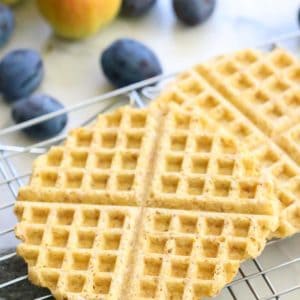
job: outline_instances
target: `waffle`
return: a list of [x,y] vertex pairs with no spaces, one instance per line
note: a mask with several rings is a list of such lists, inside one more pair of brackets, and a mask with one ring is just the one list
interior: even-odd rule
[[264,216],[253,216],[245,215],[202,212],[149,208],[145,211],[143,227],[137,244],[136,259],[131,280],[127,289],[128,293],[128,299],[179,299],[190,300],[195,299],[199,300],[204,297],[216,295],[224,285],[232,280],[238,269],[241,261],[247,258],[257,256],[264,247],[264,241],[269,232],[268,228],[272,227],[272,219]]
[[[300,160],[299,135],[299,128],[298,123],[300,115],[299,104],[300,106],[300,64],[299,59],[282,49],[276,49],[265,55],[254,53],[250,51],[243,51],[231,56],[221,58],[213,61],[207,64],[199,65],[198,71],[224,96],[246,115],[264,134],[268,136],[283,149],[299,164]],[[248,62],[247,66],[239,65],[239,58],[242,55]]]
[[34,163],[30,184],[20,189],[19,194],[19,200],[75,203],[121,205],[141,205],[144,191],[147,185],[146,181],[148,165],[154,148],[157,134],[157,128],[160,118],[160,114],[154,110],[149,113],[145,110],[131,109],[127,107],[109,114],[100,115],[94,127],[79,128],[72,130],[68,136],[63,146],[54,147],[46,154],[39,157]]
[[250,50],[238,52],[232,55],[226,56],[220,58],[198,66],[197,71],[213,85],[223,95],[239,109],[259,128],[270,137],[275,137],[298,122],[300,116],[299,103],[299,99],[300,89],[299,85],[300,75],[300,61],[283,49],[276,49],[265,55]]
[[[33,174],[29,184],[21,189],[15,209],[19,220],[15,234],[23,241],[16,251],[28,262],[29,278],[33,283],[49,288],[57,299],[91,300],[98,299],[189,299],[216,295],[235,275],[241,262],[246,259],[256,257],[264,248],[267,236],[278,227],[278,208],[270,177],[262,172],[254,157],[231,135],[199,111],[184,110],[176,104],[160,110],[153,108],[143,110],[124,108],[112,113],[100,116],[97,122],[91,127],[75,129],[68,136],[64,145],[51,148],[48,153],[39,157],[34,163]],[[149,257],[150,271],[144,271]],[[157,263],[160,259],[162,263],[160,272]],[[183,274],[177,274],[182,268]],[[153,286],[158,283],[158,290]],[[172,274],[168,275],[170,266]]]
[[261,173],[253,158],[249,156],[235,138],[229,135],[221,129],[217,129],[203,114],[189,111],[184,112],[180,109],[175,108],[165,115],[162,132],[158,146],[158,150],[154,164],[154,173],[151,187],[146,201],[148,207],[156,207],[219,212],[254,214],[274,215],[276,209],[268,196],[272,188],[266,174],[264,174],[265,180],[261,177]]
[[35,284],[49,288],[56,299],[121,299],[121,287],[127,272],[128,263],[132,244],[141,208],[93,205],[82,205],[70,204],[30,202],[17,201],[15,209],[19,222],[16,228],[16,234],[23,242],[17,247],[17,253],[23,257],[27,263],[29,279]]
[[276,139],[277,143],[295,160],[298,165],[300,164],[300,126],[297,124],[292,126],[283,133],[279,135]]
[[[276,50],[266,55],[260,52],[252,50],[245,50],[235,54],[218,58],[208,63],[199,65],[190,70],[183,73],[153,102],[151,106],[164,107],[170,103],[176,103],[183,106],[190,110],[200,110],[216,122],[220,126],[227,129],[239,142],[247,147],[259,160],[261,165],[272,174],[281,211],[279,229],[271,236],[282,237],[289,236],[300,230],[300,204],[299,200],[300,192],[300,172],[296,157],[300,158],[298,146],[294,140],[299,130],[299,125],[293,125],[298,115],[298,111],[290,108],[285,109],[286,114],[282,118],[282,122],[272,121],[262,108],[260,108],[258,102],[262,102],[266,91],[261,88],[266,84],[272,82],[277,78],[281,80],[284,74],[295,74],[289,80],[289,86],[284,93],[278,93],[276,103],[285,103],[286,96],[298,90],[295,85],[296,79],[297,60],[283,50]],[[238,90],[233,82],[239,78],[247,75],[252,74],[254,84],[244,90]],[[268,74],[268,79],[264,79],[266,75],[265,64],[275,73]],[[266,106],[270,106],[273,98],[267,98],[270,100],[264,102]],[[287,61],[291,62],[287,68],[282,67],[288,65]],[[257,99],[255,103],[253,96]],[[276,133],[280,133],[277,138]]]

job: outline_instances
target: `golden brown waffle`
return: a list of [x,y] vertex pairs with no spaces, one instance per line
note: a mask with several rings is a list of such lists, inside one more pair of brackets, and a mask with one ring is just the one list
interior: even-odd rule
[[235,54],[222,57],[200,65],[196,69],[204,78],[248,117],[267,135],[271,137],[276,137],[294,124],[298,122],[300,115],[299,105],[300,85],[299,87],[300,75],[300,61],[283,49],[276,49],[265,55],[252,50],[241,51]]
[[27,262],[29,279],[35,284],[49,288],[52,294],[58,299],[122,299],[121,289],[124,279],[126,280],[128,263],[136,229],[136,225],[141,209],[137,208],[110,206],[82,205],[17,201],[15,209],[19,222],[16,228],[16,235],[24,242],[18,246],[17,251]]
[[264,247],[264,241],[270,231],[263,228],[271,228],[272,219],[264,216],[252,216],[246,215],[183,211],[179,210],[155,209],[147,208],[145,212],[143,226],[136,248],[136,262],[133,269],[133,275],[130,282],[128,299],[170,299],[199,300],[204,297],[216,295],[224,285],[232,280],[238,270],[240,262],[248,258],[257,256]]
[[[231,56],[226,56],[198,66],[197,71],[219,91],[224,96],[246,115],[263,132],[270,137],[281,147],[299,164],[300,160],[299,133],[298,125],[300,114],[300,60],[283,49],[276,49],[265,55],[256,53],[252,51],[243,51]],[[248,65],[240,65],[238,59],[240,54],[247,58]]]
[[[265,57],[262,53],[251,50],[245,50],[231,56],[224,56],[209,63],[200,65],[180,75],[176,81],[170,85],[151,106],[163,107],[167,104],[175,102],[193,111],[198,109],[214,120],[220,126],[225,128],[239,140],[240,144],[246,145],[249,150],[258,157],[260,164],[272,174],[276,187],[277,196],[282,210],[280,224],[275,236],[284,237],[292,234],[300,230],[300,170],[298,165],[271,140],[267,135],[271,132],[281,132],[287,123],[271,122],[265,114],[258,118],[265,124],[273,124],[273,129],[269,131],[264,127],[259,125],[251,115],[246,113],[245,107],[249,104],[252,108],[252,114],[261,116],[261,109],[250,102],[244,97],[234,98],[225,91],[224,82],[226,83],[226,90],[236,90],[231,86],[233,80],[230,76],[234,74],[236,78],[248,70],[258,68],[265,61],[274,61],[271,65],[276,75],[271,75],[270,82],[279,74],[290,74],[295,66],[295,58],[282,50],[277,50]],[[283,138],[281,144],[293,158],[300,157],[297,144],[290,147],[293,142],[287,143]],[[283,65],[287,59],[294,64],[284,71],[280,66],[276,67],[276,63]],[[289,137],[294,129],[294,138],[297,131],[298,126],[296,125],[282,135]],[[256,88],[263,86],[258,83],[259,77],[263,81],[263,74],[257,74]],[[290,80],[291,87],[286,92],[294,91],[296,87],[292,80]],[[297,116],[297,112],[290,109],[288,114]],[[283,101],[284,97],[279,92],[278,101]],[[246,90],[245,95],[252,94],[252,89]],[[259,99],[262,90],[255,94]],[[295,117],[288,117],[292,124]],[[213,80],[218,72],[219,80]],[[224,74],[224,81],[222,81],[220,74]],[[258,130],[255,125],[260,126]],[[227,76],[231,79],[226,80]]]
[[152,183],[147,200],[147,206],[206,211],[254,214],[274,215],[274,207],[270,204],[269,195],[271,188],[268,178],[264,181],[261,177],[261,172],[253,159],[243,153],[243,145],[239,144],[238,140],[213,125],[204,115],[190,111],[185,112],[176,108],[168,113],[164,119],[154,167],[154,173]]
[[95,125],[91,127],[74,129],[68,136],[63,146],[54,147],[46,154],[41,156],[35,161],[30,185],[21,188],[19,192],[19,199],[23,200],[36,201],[85,203],[90,204],[141,205],[143,194],[147,185],[146,180],[148,167],[154,147],[157,134],[158,124],[160,120],[160,114],[153,109],[149,114],[147,110],[131,109],[127,107],[111,114],[100,115]]
[[[63,146],[53,148],[35,161],[31,183],[20,190],[16,211],[19,221],[15,234],[24,241],[18,247],[18,252],[29,263],[29,278],[36,284],[48,287],[57,299],[143,299],[151,294],[153,299],[164,299],[162,293],[169,293],[165,297],[170,299],[181,293],[187,293],[186,299],[196,296],[214,295],[234,277],[240,263],[247,258],[256,257],[263,249],[268,235],[278,227],[278,211],[271,180],[262,173],[253,156],[246,152],[236,138],[221,130],[201,112],[183,111],[178,105],[159,112],[155,108],[146,110],[124,108],[113,113],[100,116],[98,122],[92,127],[77,129],[71,132]],[[175,279],[178,269],[167,279],[168,262],[184,262],[178,268],[184,268],[190,260],[190,280]],[[162,275],[158,275],[157,266],[153,265],[153,274],[144,274],[142,261],[145,254],[152,260],[162,259]],[[158,282],[163,290],[152,291],[153,282]],[[154,227],[149,223],[153,217]],[[166,228],[169,218],[170,230]],[[205,269],[195,271],[199,266]],[[207,261],[207,269],[202,265]],[[197,253],[200,243],[202,248]]]

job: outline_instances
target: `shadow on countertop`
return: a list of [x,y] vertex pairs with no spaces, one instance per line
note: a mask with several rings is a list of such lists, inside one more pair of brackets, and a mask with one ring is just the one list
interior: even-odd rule
[[[0,300],[34,300],[35,298],[44,296],[50,294],[49,290],[44,288],[40,288],[36,286],[31,284],[28,280],[22,280],[22,281],[0,289]],[[27,273],[27,268],[26,264],[23,259],[17,256],[12,257],[0,262],[0,285],[15,278],[26,275]],[[0,250],[0,256],[12,253],[16,249],[9,249],[7,250]],[[46,299],[55,299],[51,297]]]

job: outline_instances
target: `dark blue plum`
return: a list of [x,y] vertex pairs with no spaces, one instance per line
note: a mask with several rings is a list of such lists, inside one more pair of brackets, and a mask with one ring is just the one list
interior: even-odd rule
[[118,87],[123,87],[158,75],[162,73],[161,64],[156,56],[148,47],[137,41],[130,39],[119,39],[109,46],[102,54],[100,61],[104,73],[111,83]]
[[[29,120],[64,108],[62,104],[55,99],[50,96],[43,94],[39,94],[37,95],[33,95],[29,97],[16,102],[13,106],[12,111],[12,117],[15,122],[18,123],[24,122]],[[31,137],[40,139],[44,139],[52,137],[56,135],[63,130],[67,123],[67,119],[68,119],[66,114],[63,114],[48,120],[24,129],[24,132]]]
[[2,4],[0,4],[0,47],[4,46],[10,38],[14,30],[15,24],[14,16],[10,8]]
[[210,17],[214,10],[216,2],[216,0],[173,0],[173,6],[175,13],[179,20],[186,24],[187,25],[192,26],[203,23],[204,22]]
[[122,15],[127,16],[134,17],[142,15],[149,11],[156,2],[156,0],[123,0],[122,2],[121,13]]
[[18,99],[26,97],[30,95],[40,84],[43,78],[44,73],[44,69],[42,59],[39,53],[34,50],[26,49],[18,49],[20,50],[15,50],[7,54],[0,62],[0,92],[4,97],[7,101],[12,102]]

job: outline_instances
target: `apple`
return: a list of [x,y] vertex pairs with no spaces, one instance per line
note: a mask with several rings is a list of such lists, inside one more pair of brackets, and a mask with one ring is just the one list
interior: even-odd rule
[[119,11],[122,0],[37,0],[38,7],[41,13],[48,22],[53,28],[56,34],[64,38],[77,39],[86,37],[95,33],[115,17]]

